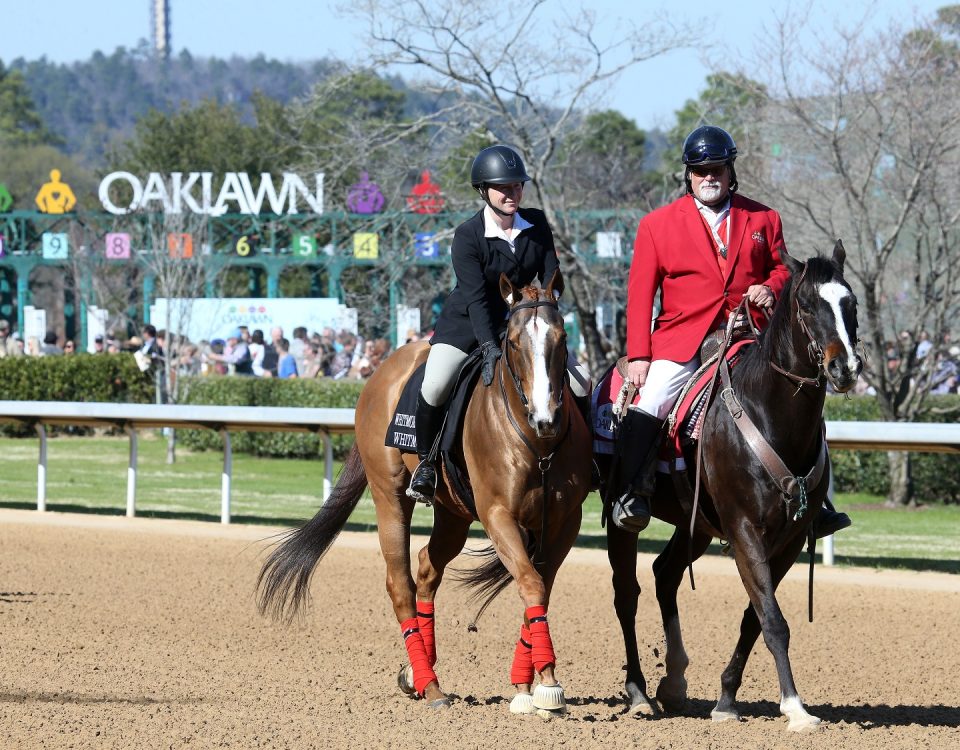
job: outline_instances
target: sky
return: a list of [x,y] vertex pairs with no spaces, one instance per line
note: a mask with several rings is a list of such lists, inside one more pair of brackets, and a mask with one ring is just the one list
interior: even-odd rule
[[[713,60],[725,63],[762,44],[775,20],[790,7],[796,8],[804,0],[729,0],[723,3],[684,3],[643,0],[596,0],[577,4],[575,0],[548,0],[544,10],[550,15],[578,5],[595,11],[613,34],[621,18],[642,20],[664,18],[691,25],[704,35],[696,48],[677,50],[632,68],[604,93],[596,107],[619,110],[644,129],[671,127],[675,112],[702,89]],[[254,56],[259,53],[285,61],[304,61],[330,55],[350,62],[363,63],[365,46],[359,25],[334,11],[335,3],[320,0],[171,0],[172,47],[175,53],[187,48],[194,57]],[[44,55],[53,62],[70,62],[87,59],[96,49],[109,54],[120,46],[135,48],[141,39],[150,39],[151,0],[45,0],[35,3],[22,0],[0,0],[0,20],[4,29],[0,57],[5,63],[18,57],[34,60]],[[838,25],[847,26],[863,18],[880,27],[900,18],[906,23],[916,16],[927,17],[952,0],[847,0],[843,2],[810,0],[811,35]]]

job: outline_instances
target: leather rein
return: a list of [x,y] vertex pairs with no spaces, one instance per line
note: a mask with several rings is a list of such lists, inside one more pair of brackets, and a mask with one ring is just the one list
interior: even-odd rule
[[[547,518],[548,488],[549,484],[548,473],[551,466],[553,457],[566,438],[570,427],[570,415],[568,410],[564,428],[553,450],[548,455],[541,455],[519,425],[510,406],[504,382],[504,370],[508,371],[523,406],[527,408],[529,403],[522,386],[520,379],[510,361],[509,348],[506,344],[503,348],[503,363],[498,367],[499,375],[498,381],[504,409],[513,428],[536,461],[541,474],[541,534],[538,540],[533,560],[534,565],[540,565],[544,562],[543,548],[548,526]],[[549,307],[559,310],[559,302],[548,300],[538,299],[519,303],[509,310],[508,319],[518,310],[544,307]],[[562,404],[563,391],[562,386],[558,398],[558,404]]]

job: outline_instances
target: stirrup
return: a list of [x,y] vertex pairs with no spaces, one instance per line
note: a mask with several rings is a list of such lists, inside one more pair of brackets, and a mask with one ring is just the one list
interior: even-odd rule
[[435,496],[437,484],[437,471],[430,459],[422,459],[413,473],[410,484],[406,491],[408,497],[418,502],[422,502],[430,507]]
[[649,505],[649,498],[641,495],[637,495],[630,490],[614,502],[611,511],[611,517],[614,523],[621,529],[628,532],[638,533],[644,530],[649,523],[651,516]]

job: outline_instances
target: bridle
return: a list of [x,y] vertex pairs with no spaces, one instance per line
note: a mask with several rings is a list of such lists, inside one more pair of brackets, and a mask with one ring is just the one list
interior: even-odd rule
[[820,387],[822,382],[826,377],[823,365],[825,359],[823,349],[813,336],[807,323],[800,305],[797,292],[803,281],[807,268],[806,263],[796,283],[792,287],[797,319],[801,330],[808,338],[807,351],[810,358],[817,368],[817,376],[813,378],[805,377],[789,371],[779,366],[771,359],[770,364],[771,368],[797,384],[799,390],[805,385]]
[[[549,495],[548,490],[548,474],[553,457],[566,438],[570,427],[570,416],[568,412],[565,426],[556,443],[548,455],[541,455],[521,428],[510,407],[504,382],[504,370],[508,370],[524,409],[528,408],[528,401],[519,378],[510,362],[508,345],[503,346],[503,362],[499,369],[499,385],[505,411],[512,426],[536,461],[541,475],[541,530],[533,557],[534,566],[539,566],[545,561],[543,545],[547,535],[548,520],[547,505]],[[508,321],[518,310],[544,307],[550,307],[559,311],[559,305],[556,300],[538,299],[519,303],[510,309],[507,316]],[[562,404],[563,391],[561,387],[558,399],[558,405]]]
[[[524,392],[520,379],[510,361],[509,354],[509,346],[503,346],[503,352],[506,368],[510,375],[521,402],[525,408],[529,408],[529,402]],[[559,311],[559,302],[547,299],[537,299],[518,303],[509,310],[507,317],[508,321],[517,311],[524,309],[533,309],[541,307],[549,307]],[[558,405],[562,404],[563,392],[561,388],[558,398]],[[502,368],[501,370],[501,387],[502,385]]]

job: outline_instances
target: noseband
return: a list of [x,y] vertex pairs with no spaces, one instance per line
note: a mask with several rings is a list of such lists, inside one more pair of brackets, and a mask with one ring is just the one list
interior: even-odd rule
[[[528,400],[524,393],[522,385],[518,376],[510,361],[509,354],[509,347],[505,345],[503,352],[506,368],[510,375],[522,404],[526,410],[529,405]],[[548,307],[559,310],[559,306],[558,302],[545,299],[538,299],[519,303],[510,309],[507,316],[508,321],[518,310],[544,307]],[[558,404],[562,404],[563,390],[561,389],[558,398]]]

